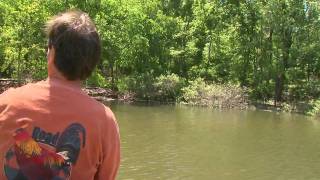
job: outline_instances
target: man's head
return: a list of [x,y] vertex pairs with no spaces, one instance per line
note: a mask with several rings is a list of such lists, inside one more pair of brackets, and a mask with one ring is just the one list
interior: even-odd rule
[[83,12],[76,10],[72,10],[55,16],[48,21],[46,25],[46,32],[49,39],[48,46],[49,50],[53,56],[52,60],[55,67],[67,80],[83,80],[90,76],[91,73],[100,59],[101,50],[101,46],[100,39],[94,24],[87,14]]

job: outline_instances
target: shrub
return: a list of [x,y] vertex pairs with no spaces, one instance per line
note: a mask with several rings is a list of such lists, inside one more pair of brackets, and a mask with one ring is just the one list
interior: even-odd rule
[[182,98],[187,104],[196,105],[201,105],[220,108],[235,108],[233,107],[242,108],[247,108],[247,97],[243,89],[236,85],[226,84],[227,85],[211,84],[207,84],[202,78],[198,78],[193,81],[190,81],[188,86],[182,89]]
[[309,105],[310,107],[307,109],[305,114],[312,116],[316,116],[320,114],[320,99],[312,101],[309,103]]
[[108,85],[108,84],[104,76],[102,75],[101,75],[100,71],[96,69],[86,81],[86,85],[88,86],[95,87],[107,87]]
[[121,78],[120,77],[117,81],[117,87],[120,93],[124,93],[133,92],[136,96],[138,98],[146,100],[151,100],[154,93],[153,83],[154,79],[152,75],[149,73],[143,73],[145,74],[134,75]]
[[320,84],[316,82],[312,81],[313,82],[302,82],[298,83],[295,85],[289,85],[288,89],[289,93],[289,99],[290,101],[297,100],[307,100],[316,99],[320,97]]
[[155,79],[155,81],[153,84],[155,91],[155,99],[163,101],[175,101],[181,94],[181,90],[184,85],[184,79],[175,74],[172,74],[168,75],[161,75]]

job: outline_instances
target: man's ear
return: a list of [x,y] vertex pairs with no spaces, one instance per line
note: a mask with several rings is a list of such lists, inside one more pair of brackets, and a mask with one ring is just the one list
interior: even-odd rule
[[48,75],[53,75],[55,73],[56,69],[54,64],[55,54],[55,50],[52,46],[51,48],[48,48],[47,53],[47,61]]
[[55,48],[54,50],[53,46],[50,47],[52,48],[48,47],[47,54],[47,58],[48,64],[52,64],[51,63],[53,64],[55,55]]

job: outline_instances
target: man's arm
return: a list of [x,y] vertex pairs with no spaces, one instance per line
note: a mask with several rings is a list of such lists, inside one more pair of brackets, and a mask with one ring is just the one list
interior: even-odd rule
[[110,109],[106,110],[108,115],[106,116],[111,119],[109,119],[107,125],[103,131],[104,132],[105,132],[103,136],[103,145],[102,143],[103,151],[103,158],[97,173],[95,177],[95,179],[100,180],[114,180],[116,177],[119,168],[120,162],[120,140],[119,129],[114,116]]
[[10,89],[0,94],[0,124],[2,124],[1,121],[4,121],[4,114],[7,108],[8,104],[7,96],[9,96],[8,93],[10,90]]

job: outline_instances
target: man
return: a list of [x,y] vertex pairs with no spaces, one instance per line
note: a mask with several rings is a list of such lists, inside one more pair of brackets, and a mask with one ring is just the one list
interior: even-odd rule
[[114,116],[109,108],[91,98],[81,90],[81,81],[86,79],[91,73],[100,59],[101,46],[99,36],[95,26],[86,13],[79,11],[68,11],[52,18],[47,22],[46,31],[49,39],[47,56],[48,64],[48,78],[44,81],[28,84],[22,87],[8,90],[0,95],[0,167],[0,179],[10,179],[32,180],[36,179],[47,180],[69,179],[80,180],[100,179],[107,180],[115,179],[120,159],[119,130]]

